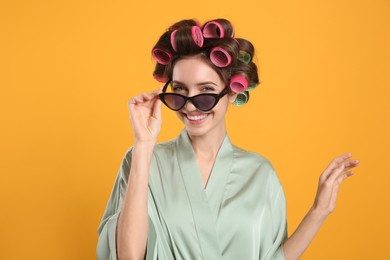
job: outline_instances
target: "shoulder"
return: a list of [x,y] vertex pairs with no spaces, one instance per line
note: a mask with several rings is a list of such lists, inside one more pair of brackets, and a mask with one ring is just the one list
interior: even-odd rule
[[272,163],[271,163],[269,159],[268,159],[262,155],[255,152],[248,151],[241,148],[235,145],[233,145],[232,144],[233,148],[234,159],[240,160],[244,160],[253,164],[257,166],[265,167],[265,168],[269,169],[273,169]]
[[280,182],[273,165],[269,159],[262,155],[258,153],[250,151],[245,150],[235,145],[231,145],[233,146],[233,154],[235,162],[239,164],[241,169],[245,169],[246,173],[251,171],[255,173],[255,174],[259,174],[268,179],[272,182],[276,184],[280,185]]

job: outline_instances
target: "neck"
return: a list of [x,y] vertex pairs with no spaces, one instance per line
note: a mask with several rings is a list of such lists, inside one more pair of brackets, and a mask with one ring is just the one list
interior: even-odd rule
[[199,158],[200,157],[216,158],[215,157],[219,150],[226,136],[226,128],[224,127],[220,129],[215,129],[215,131],[213,131],[201,136],[193,136],[189,135],[195,155]]

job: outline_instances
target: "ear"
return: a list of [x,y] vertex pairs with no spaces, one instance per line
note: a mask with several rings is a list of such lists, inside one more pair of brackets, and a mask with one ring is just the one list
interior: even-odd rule
[[231,93],[228,93],[229,103],[233,103],[236,99],[237,97],[237,93],[233,92],[229,92]]

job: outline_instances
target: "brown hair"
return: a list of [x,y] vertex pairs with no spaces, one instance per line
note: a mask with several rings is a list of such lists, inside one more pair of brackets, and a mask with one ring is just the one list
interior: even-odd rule
[[[162,34],[152,50],[152,54],[157,61],[153,74],[156,79],[161,82],[165,82],[172,78],[173,68],[177,60],[193,56],[197,56],[210,65],[218,74],[228,87],[232,75],[243,75],[248,81],[249,89],[253,89],[259,82],[257,67],[252,60],[254,56],[254,46],[248,41],[241,38],[234,38],[234,29],[231,23],[225,19],[217,19],[208,21],[202,26],[195,20],[182,20],[172,25]],[[210,54],[214,47],[220,47],[230,55],[231,59],[229,64],[222,67],[214,64],[210,59]],[[197,25],[203,33],[202,39],[194,39],[192,28]],[[164,63],[155,58],[157,52],[164,54]],[[168,61],[165,60],[166,57],[170,57]],[[247,96],[249,97],[248,91],[245,91]],[[215,26],[216,23],[221,26]],[[206,30],[203,29],[207,26]]]

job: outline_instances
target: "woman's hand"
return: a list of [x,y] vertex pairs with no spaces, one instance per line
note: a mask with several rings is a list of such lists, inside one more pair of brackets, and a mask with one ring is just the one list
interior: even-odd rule
[[134,139],[134,143],[143,143],[143,142],[155,144],[157,142],[157,138],[161,128],[162,119],[161,118],[161,106],[162,102],[160,101],[158,96],[161,92],[161,88],[150,93],[144,93],[134,97],[128,101],[128,105],[132,127],[133,127]]
[[316,197],[313,206],[312,210],[317,213],[320,217],[324,219],[335,209],[337,197],[340,185],[346,179],[355,173],[351,170],[359,164],[359,160],[352,160],[349,158],[353,155],[351,153],[347,153],[337,157],[333,160],[321,175],[319,181]]
[[353,174],[352,169],[358,165],[360,161],[349,159],[352,155],[351,152],[338,157],[333,160],[321,175],[320,178],[316,197],[313,206],[306,215],[296,230],[283,244],[283,249],[286,260],[295,260],[300,258],[300,257],[307,248],[315,236],[326,218],[335,208],[339,187],[343,181]]

